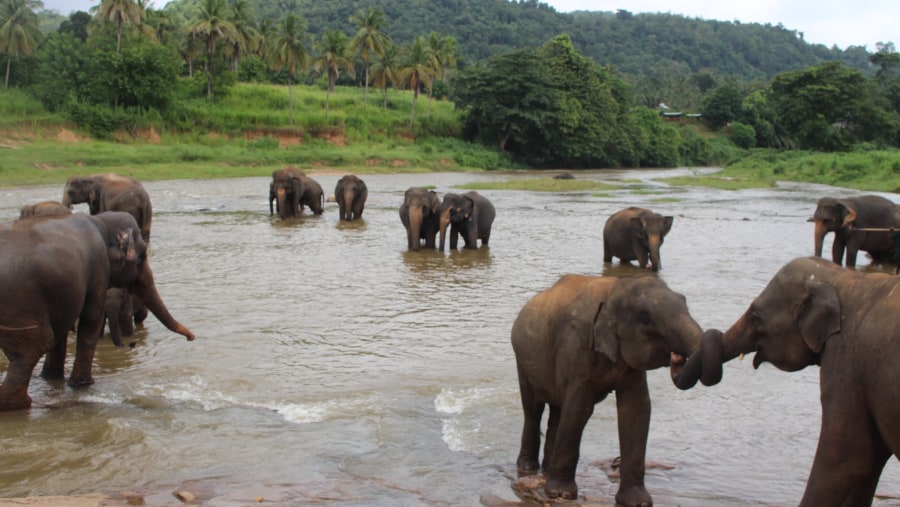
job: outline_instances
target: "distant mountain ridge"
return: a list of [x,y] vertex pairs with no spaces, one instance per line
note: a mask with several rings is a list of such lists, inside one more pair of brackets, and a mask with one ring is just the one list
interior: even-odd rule
[[[351,36],[355,30],[348,18],[371,6],[383,10],[389,23],[386,31],[396,43],[407,44],[419,35],[427,35],[432,31],[454,37],[460,44],[461,65],[470,64],[493,55],[540,45],[559,33],[568,33],[577,49],[601,65],[611,64],[621,71],[635,76],[650,75],[662,69],[678,68],[691,72],[707,72],[717,75],[732,75],[745,80],[766,80],[778,73],[807,67],[831,60],[838,60],[850,67],[869,72],[869,53],[862,47],[838,48],[806,43],[799,32],[778,25],[697,19],[671,14],[634,14],[627,11],[560,13],[545,3],[534,0],[511,1],[507,0],[247,0],[260,19],[279,20],[288,12],[295,12],[307,22],[308,29],[315,37],[328,29],[339,29]],[[198,0],[177,0],[169,4],[186,4]]]

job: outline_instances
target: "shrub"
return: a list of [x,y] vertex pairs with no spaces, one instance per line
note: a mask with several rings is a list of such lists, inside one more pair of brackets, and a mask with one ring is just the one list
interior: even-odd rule
[[756,130],[750,125],[738,122],[733,122],[731,125],[731,129],[730,140],[737,146],[741,148],[748,149],[752,148],[756,146]]

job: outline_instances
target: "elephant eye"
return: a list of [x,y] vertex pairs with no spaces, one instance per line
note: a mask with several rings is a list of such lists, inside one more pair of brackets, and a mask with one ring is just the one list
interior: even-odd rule
[[646,325],[651,325],[653,321],[649,314],[646,312],[641,312],[639,315],[639,320],[641,324]]
[[763,318],[762,318],[758,313],[754,312],[750,314],[750,321],[751,325],[755,328],[759,328],[763,326],[764,322]]

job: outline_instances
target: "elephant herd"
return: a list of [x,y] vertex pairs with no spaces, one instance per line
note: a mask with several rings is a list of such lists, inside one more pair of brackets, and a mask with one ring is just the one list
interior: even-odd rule
[[[668,365],[675,386],[687,390],[700,381],[708,387],[721,382],[723,363],[752,352],[754,369],[766,361],[785,371],[796,371],[812,365],[820,366],[822,418],[818,447],[800,506],[871,506],[882,470],[892,455],[900,458],[900,329],[893,318],[900,310],[900,277],[883,273],[867,273],[840,267],[846,249],[848,267],[854,267],[859,249],[877,259],[897,259],[900,249],[900,210],[888,199],[872,195],[843,199],[821,198],[810,221],[815,222],[815,256],[793,260],[777,272],[740,318],[724,333],[712,328],[704,332],[689,313],[684,298],[650,273],[625,278],[567,275],[526,303],[512,325],[511,342],[515,353],[524,418],[517,468],[520,475],[545,474],[544,491],[549,498],[577,498],[575,476],[581,436],[595,406],[611,392],[616,393],[621,458],[620,483],[615,502],[627,506],[651,506],[652,500],[644,485],[645,457],[650,415],[646,371]],[[634,258],[654,271],[659,270],[659,247],[673,220],[635,207],[611,215],[603,231],[605,263],[616,255],[624,262]],[[834,231],[833,262],[819,259],[824,235]],[[545,406],[550,406],[541,460],[541,420]]]
[[[890,457],[900,455],[900,331],[884,317],[900,312],[900,277],[841,268],[845,250],[847,267],[854,267],[860,249],[876,259],[897,258],[896,229],[900,235],[900,211],[891,201],[875,195],[841,199],[821,198],[810,221],[815,222],[815,257],[796,259],[783,267],[728,330],[702,329],[688,311],[686,300],[653,273],[661,269],[660,249],[674,219],[634,206],[611,214],[603,228],[603,262],[635,260],[650,272],[628,277],[566,275],[524,304],[512,325],[510,337],[516,363],[524,420],[516,468],[522,476],[544,471],[544,490],[550,498],[577,498],[575,476],[582,434],[596,404],[615,391],[622,473],[615,502],[628,506],[651,506],[652,500],[644,485],[645,461],[651,410],[646,371],[669,365],[673,382],[679,389],[720,383],[724,362],[754,352],[754,368],[766,361],[787,372],[820,365],[822,420],[818,447],[801,506],[870,506],[882,469]],[[68,332],[76,328],[76,355],[68,385],[90,385],[93,356],[106,319],[116,344],[151,312],[170,330],[192,340],[195,335],[170,314],[157,291],[147,257],[152,218],[150,198],[138,180],[113,174],[69,178],[61,202],[48,201],[23,207],[19,220],[0,225],[0,306],[0,346],[10,362],[0,389],[0,410],[20,410],[32,405],[27,389],[38,360],[46,355],[41,377],[62,378]],[[444,248],[448,225],[451,249],[457,248],[460,235],[467,249],[488,246],[496,211],[491,201],[476,192],[438,194],[424,187],[406,189],[399,211],[409,250]],[[296,168],[274,171],[269,191],[270,214],[286,220],[300,215],[307,205],[316,216],[323,213],[325,198],[321,185]],[[353,174],[339,179],[334,192],[342,221],[361,219],[368,193],[365,182]],[[834,232],[833,263],[819,258],[826,233]],[[71,214],[72,204],[88,203],[91,215]],[[541,457],[541,420],[546,406],[550,406]]]

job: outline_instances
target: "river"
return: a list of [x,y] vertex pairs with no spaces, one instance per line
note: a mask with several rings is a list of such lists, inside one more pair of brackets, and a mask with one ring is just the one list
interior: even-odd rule
[[[812,213],[818,197],[856,194],[844,188],[784,183],[775,188],[733,191],[664,185],[657,179],[691,169],[580,172],[576,176],[621,184],[620,189],[602,192],[543,193],[519,191],[481,191],[498,209],[489,248],[475,251],[408,252],[398,209],[408,186],[432,186],[440,195],[463,183],[533,177],[526,173],[366,175],[370,195],[361,223],[339,223],[336,203],[327,203],[324,215],[281,222],[268,215],[268,178],[147,182],[154,208],[150,257],[160,293],[174,315],[198,335],[192,343],[167,331],[152,315],[137,332],[135,348],[116,348],[105,338],[96,352],[93,386],[78,390],[35,376],[30,389],[35,405],[30,411],[0,414],[0,497],[102,493],[143,497],[145,505],[173,505],[172,491],[191,490],[207,505],[249,505],[260,499],[284,505],[475,506],[484,498],[517,499],[512,490],[522,417],[509,331],[521,305],[565,273],[631,275],[639,269],[602,263],[601,230],[608,215],[633,204],[676,217],[663,247],[661,279],[686,297],[692,314],[703,327],[728,328],[786,261],[813,253]],[[647,469],[646,486],[658,505],[707,506],[796,505],[803,492],[818,438],[820,419],[818,367],[787,374],[767,364],[754,371],[750,360],[727,362],[722,384],[681,392],[672,385],[666,368],[648,373],[653,408],[647,458],[664,466]],[[602,463],[618,455],[614,396],[599,404],[584,433],[577,481],[588,501],[608,502],[618,487],[603,472]],[[62,197],[63,180],[59,185],[0,189],[0,218],[13,220],[23,204]],[[892,458],[882,475],[878,493],[900,494],[900,465]],[[340,174],[311,174],[330,194]],[[894,271],[863,258],[860,269]],[[878,499],[876,506],[900,505],[897,499]]]

